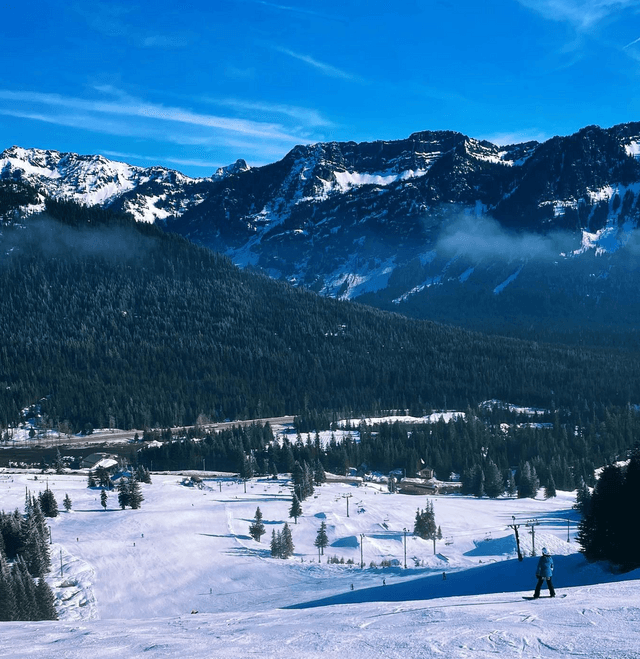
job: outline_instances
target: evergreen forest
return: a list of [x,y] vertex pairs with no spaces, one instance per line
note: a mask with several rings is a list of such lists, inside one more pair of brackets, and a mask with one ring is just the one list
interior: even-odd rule
[[640,451],[635,451],[628,463],[624,466],[609,464],[602,471],[591,495],[586,489],[579,499],[579,507],[583,515],[579,530],[579,539],[584,554],[590,560],[607,560],[619,566],[624,570],[631,570],[640,567],[640,558],[635,534],[636,530],[633,521],[637,516],[640,505]]
[[[623,406],[640,400],[640,360],[635,353],[544,344],[476,333],[425,321],[417,321],[348,302],[332,300],[238,268],[225,257],[149,225],[103,209],[48,200],[46,213],[16,220],[6,213],[0,236],[0,428],[18,423],[25,408],[38,402],[42,425],[89,432],[94,427],[161,428],[192,424],[203,414],[212,421],[292,414],[359,415],[399,409],[421,414],[434,409],[466,409],[490,398],[554,409]],[[2,204],[10,209],[12,190],[4,186]],[[13,192],[21,198],[30,192],[19,186]],[[395,447],[385,461],[394,464]],[[455,462],[443,456],[443,465]]]
[[0,511],[0,621],[20,620],[25,621],[57,619],[54,595],[45,578],[45,574],[50,570],[51,562],[49,551],[49,535],[45,517],[57,515],[57,506],[46,514],[42,504],[51,502],[52,494],[48,489],[36,498],[27,492],[25,503],[25,515],[20,514],[17,508],[11,515]]
[[[147,469],[172,470],[200,469],[204,459],[208,469],[239,473],[244,477],[291,472],[298,499],[303,500],[311,488],[307,483],[324,481],[324,471],[344,475],[350,467],[385,473],[397,470],[412,478],[425,464],[434,469],[439,480],[448,480],[452,474],[460,475],[464,492],[478,496],[498,496],[507,491],[522,497],[535,496],[539,486],[545,487],[551,496],[556,488],[570,492],[583,482],[594,485],[594,469],[616,460],[625,459],[640,437],[640,415],[631,409],[596,406],[591,409],[566,408],[543,416],[534,423],[524,415],[496,406],[490,408],[475,408],[457,419],[426,424],[381,423],[372,426],[362,423],[339,442],[335,437],[323,445],[317,432],[298,433],[296,441],[275,441],[269,424],[235,427],[212,434],[197,428],[191,429],[186,436],[164,431],[147,431],[145,439],[160,441],[162,446],[147,447],[131,456]],[[304,427],[309,421],[296,419]]]

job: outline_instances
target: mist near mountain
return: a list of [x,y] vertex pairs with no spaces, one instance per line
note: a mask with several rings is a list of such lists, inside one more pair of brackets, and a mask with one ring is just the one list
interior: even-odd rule
[[434,247],[436,251],[447,257],[462,257],[476,263],[483,260],[511,262],[520,260],[525,261],[536,260],[546,262],[556,260],[562,255],[570,253],[580,247],[580,243],[575,234],[561,230],[544,233],[506,228],[495,219],[488,215],[478,216],[460,213],[442,223],[442,228]]
[[589,125],[572,135],[502,147],[452,131],[422,131],[396,141],[325,143],[297,146],[278,162],[251,168],[239,162],[204,179],[192,179],[162,168],[137,168],[103,158],[15,147],[0,154],[0,179],[32,185],[43,200],[70,200],[127,213],[142,223],[151,223],[229,257],[238,266],[256,270],[327,297],[352,300],[415,317],[492,332],[564,342],[625,346],[640,324],[640,274],[632,262],[638,252],[637,228],[640,220],[640,122],[605,128]]

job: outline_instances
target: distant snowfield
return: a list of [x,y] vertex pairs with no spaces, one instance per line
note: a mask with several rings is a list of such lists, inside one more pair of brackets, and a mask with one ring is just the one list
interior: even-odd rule
[[[205,490],[183,486],[179,475],[153,475],[153,485],[143,485],[144,502],[141,510],[118,510],[115,492],[109,495],[108,511],[101,510],[98,490],[88,490],[84,475],[48,475],[48,483],[60,505],[68,492],[74,509],[51,520],[53,570],[49,578],[57,597],[61,621],[34,623],[0,623],[0,656],[7,657],[230,657],[257,655],[265,657],[475,657],[614,657],[623,659],[640,657],[640,572],[615,576],[602,565],[588,565],[577,551],[573,493],[561,493],[552,500],[478,499],[454,495],[431,498],[443,536],[433,555],[433,543],[407,535],[407,570],[403,569],[405,529],[412,530],[416,508],[425,506],[427,497],[390,494],[374,483],[359,487],[337,483],[317,488],[315,495],[302,503],[303,513],[297,525],[287,518],[291,499],[288,480],[271,481],[254,479],[245,485],[230,479],[207,478]],[[532,538],[525,523],[536,518],[535,542],[538,553],[543,544],[553,552],[556,563],[555,587],[566,599],[523,601],[534,590],[536,557],[518,562],[510,524],[515,516],[526,553],[532,552]],[[0,502],[5,511],[23,507],[26,486],[34,494],[46,487],[43,475],[0,472]],[[291,526],[296,556],[285,561],[269,557],[271,529],[280,530],[286,520]],[[259,544],[248,536],[248,527],[259,505],[268,531]],[[322,520],[326,523],[330,543],[320,564],[313,542]],[[354,560],[355,566],[326,564],[328,555]],[[383,559],[399,561],[396,567],[381,569],[368,566]],[[361,540],[365,569],[360,570]]]

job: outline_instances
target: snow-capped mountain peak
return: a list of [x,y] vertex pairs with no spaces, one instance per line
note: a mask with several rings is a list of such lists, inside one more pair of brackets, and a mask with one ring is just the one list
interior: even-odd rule
[[[24,180],[44,195],[125,210],[139,221],[165,223],[169,229],[231,257],[238,265],[258,267],[274,277],[308,287],[327,296],[358,298],[398,310],[411,308],[413,315],[450,319],[438,310],[458,307],[447,300],[469,289],[485,291],[488,297],[481,311],[519,291],[555,286],[549,263],[566,278],[588,282],[572,297],[586,296],[599,301],[619,294],[602,288],[604,281],[614,282],[603,259],[634,249],[640,213],[640,122],[604,129],[591,125],[570,136],[501,146],[451,131],[421,131],[399,141],[333,142],[296,146],[278,162],[251,169],[243,159],[217,170],[210,178],[194,179],[161,167],[142,168],[104,158],[14,147],[0,154],[0,178]],[[600,259],[585,273],[568,272],[594,255]],[[474,293],[473,300],[482,306],[482,296]]]
[[[137,220],[153,222],[181,212],[202,199],[200,197],[190,201],[188,191],[207,179],[194,179],[173,170],[157,166],[145,168],[110,159],[100,155],[84,155],[32,148],[28,149],[14,146],[0,153],[0,178],[22,181],[37,189],[41,193],[50,198],[70,200],[87,205],[115,206],[131,212]],[[163,206],[157,203],[168,198],[173,202]],[[229,172],[217,173],[217,178],[223,178]],[[230,172],[234,167],[239,170],[241,166],[237,163],[229,168]]]

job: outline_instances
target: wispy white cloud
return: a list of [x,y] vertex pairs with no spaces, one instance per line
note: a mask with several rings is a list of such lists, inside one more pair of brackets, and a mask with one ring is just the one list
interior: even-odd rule
[[223,99],[216,99],[209,97],[202,99],[216,105],[232,108],[239,111],[243,111],[259,113],[265,116],[276,115],[284,116],[299,122],[304,126],[313,127],[334,127],[333,123],[322,115],[318,110],[297,106],[285,104],[270,103],[229,98]]
[[288,133],[280,124],[261,122],[197,113],[187,109],[150,103],[131,98],[123,97],[116,101],[95,101],[49,93],[0,90],[0,100],[41,105],[51,108],[63,107],[79,111],[118,116],[128,116],[157,121],[178,123],[232,133],[289,143],[297,143],[300,139],[299,135]]
[[74,111],[70,113],[60,112],[51,112],[47,113],[32,111],[26,111],[0,107],[0,115],[13,117],[107,135],[141,138],[180,145],[199,146],[206,146],[215,144],[216,140],[211,136],[200,135],[191,137],[184,133],[172,134],[166,131],[159,130],[127,120],[119,119],[114,120],[88,113]]
[[624,49],[626,49],[640,42],[640,37],[637,38],[626,45],[625,44]]
[[148,31],[133,23],[137,8],[133,5],[127,5],[116,2],[94,2],[89,4],[83,3],[77,3],[72,7],[78,15],[82,17],[90,28],[103,35],[112,38],[123,39],[135,46],[142,48],[150,48],[173,49],[186,47],[192,43],[196,37],[191,33],[166,34]]
[[640,0],[516,0],[522,5],[540,14],[547,19],[560,22],[567,22],[580,32],[587,32],[591,30],[601,21],[625,9],[640,7]]
[[362,84],[366,83],[366,79],[316,59],[308,55],[302,54],[280,46],[273,46],[273,49],[290,57],[299,60],[312,67],[324,75],[334,78],[346,80]]
[[198,159],[187,159],[163,156],[151,155],[145,155],[133,153],[103,150],[101,155],[117,158],[121,158],[127,161],[133,159],[147,161],[155,163],[163,161],[179,165],[187,166],[200,167],[208,169],[217,168],[222,166],[220,163]]
[[244,0],[253,4],[260,5],[280,11],[293,13],[331,20],[336,20],[341,22],[345,22],[347,20],[337,15],[332,15],[305,8],[289,5],[285,5],[277,3],[269,2],[265,0]]

